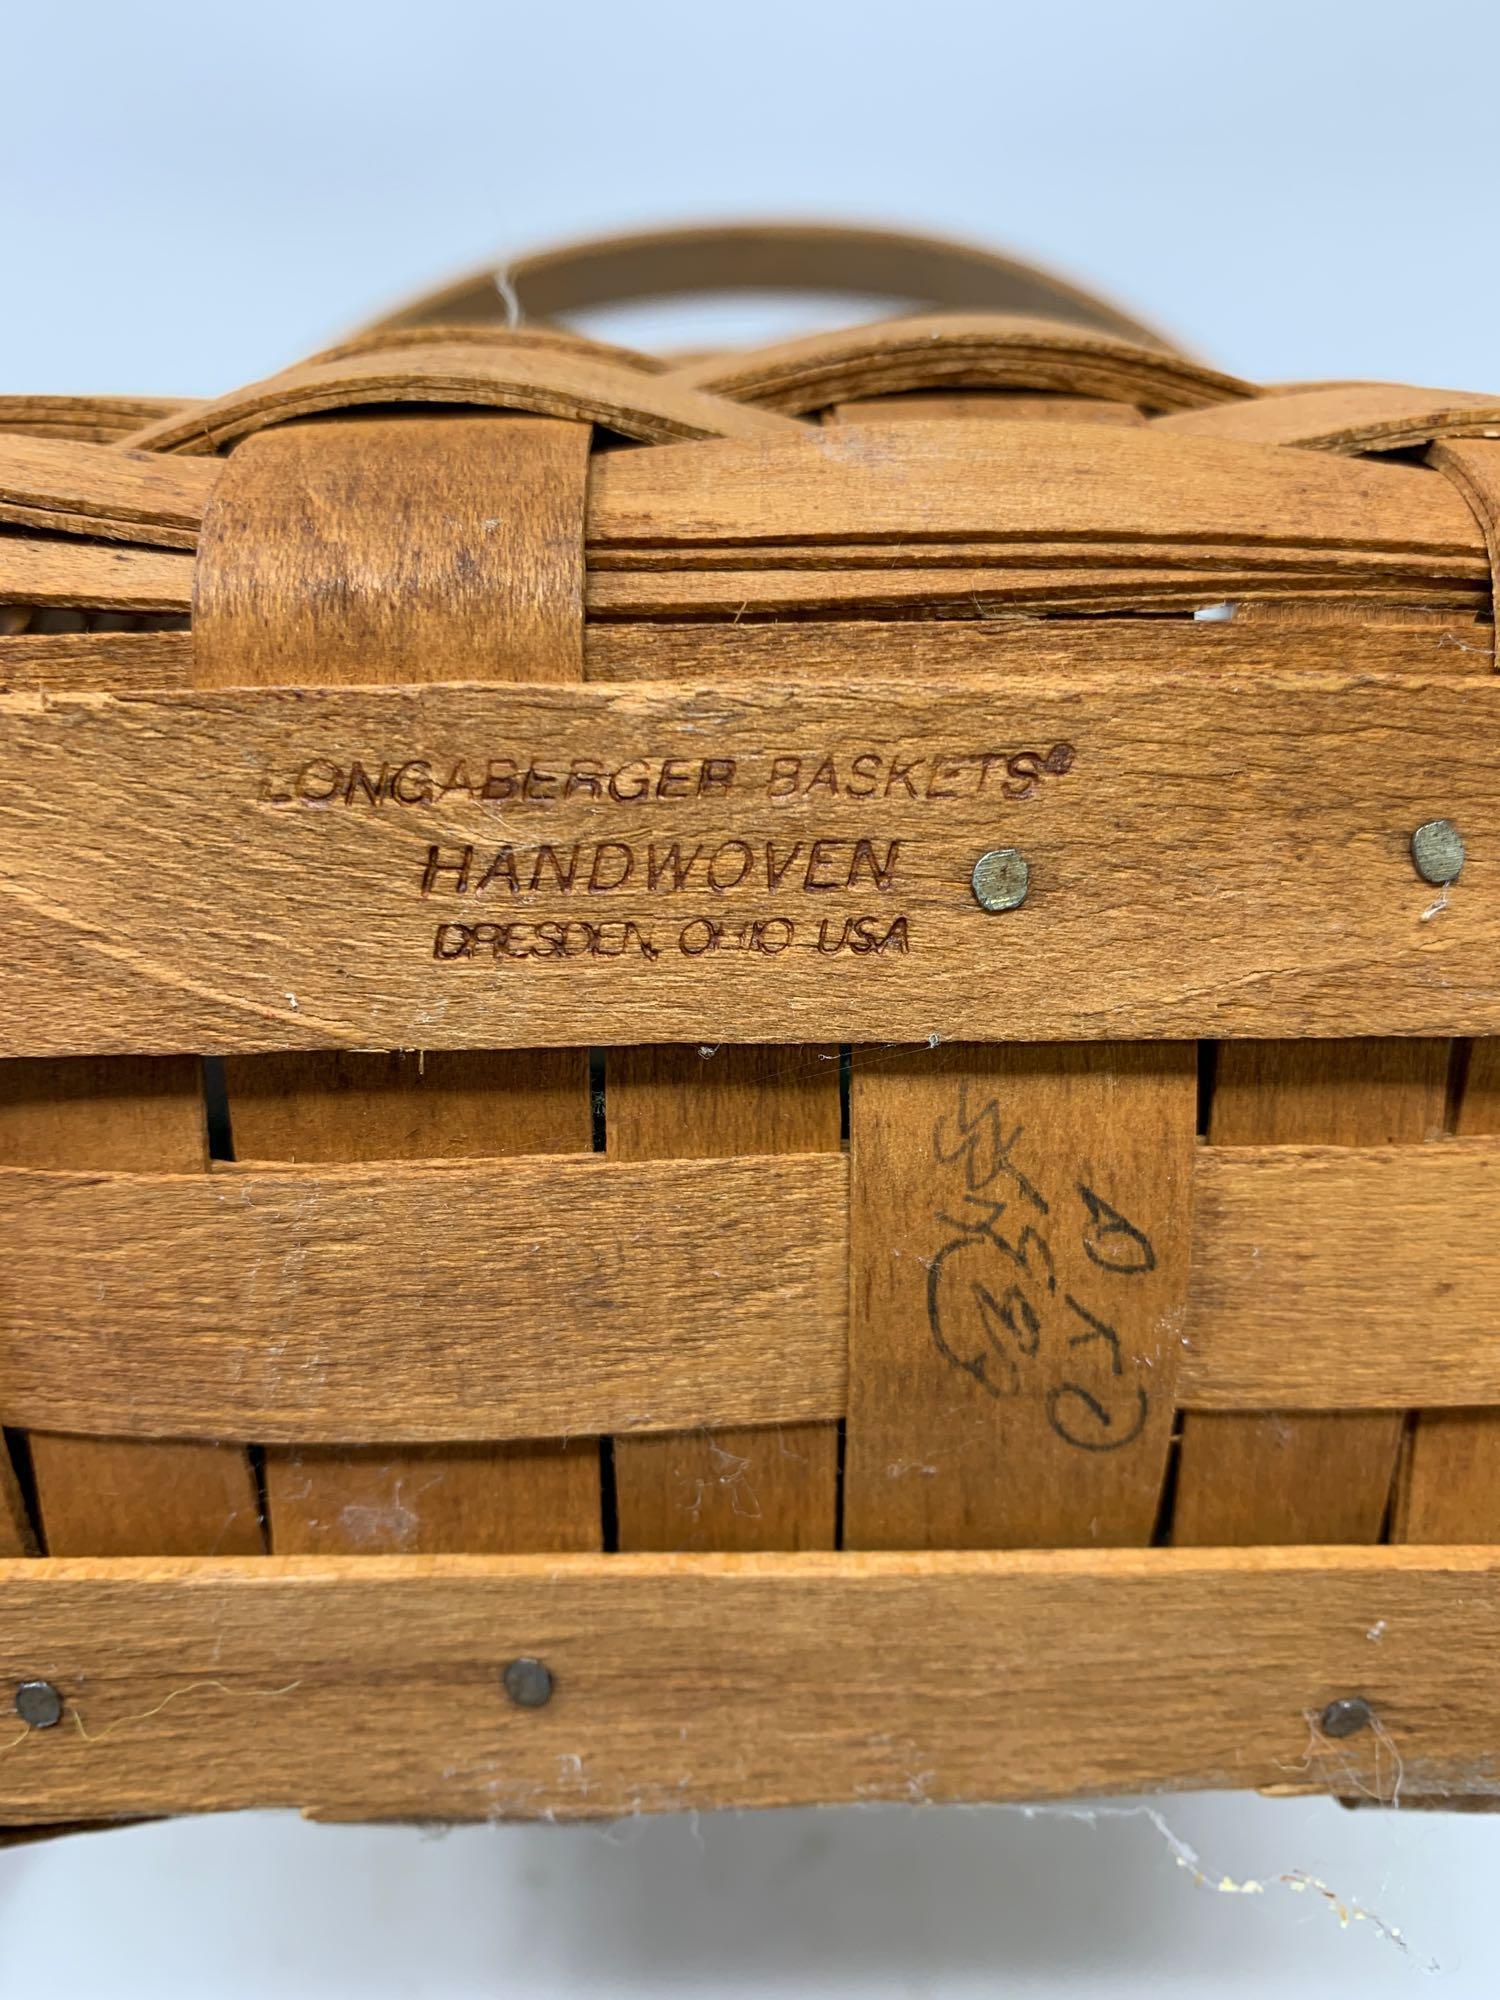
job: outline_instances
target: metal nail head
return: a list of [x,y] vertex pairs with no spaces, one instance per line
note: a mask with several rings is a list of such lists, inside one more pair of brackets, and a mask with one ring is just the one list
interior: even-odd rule
[[553,1693],[553,1677],[544,1662],[533,1657],[522,1656],[511,1660],[504,1669],[502,1679],[506,1694],[513,1703],[524,1708],[539,1708],[547,1704]]
[[1466,854],[1465,843],[1456,826],[1447,819],[1436,819],[1419,826],[1411,837],[1411,853],[1416,870],[1423,880],[1434,886],[1445,886],[1457,879],[1464,865]]
[[1026,899],[1029,888],[1029,867],[1021,853],[1012,847],[987,851],[975,862],[971,879],[973,894],[980,907],[989,913],[1000,913],[1019,907]]
[[44,1729],[53,1727],[61,1720],[64,1707],[63,1699],[58,1689],[49,1681],[37,1679],[22,1682],[17,1686],[14,1699],[14,1707],[16,1715],[31,1728]]
[[1361,1697],[1340,1698],[1329,1703],[1322,1712],[1320,1723],[1323,1734],[1332,1738],[1347,1738],[1371,1726],[1375,1719],[1374,1712],[1368,1701]]

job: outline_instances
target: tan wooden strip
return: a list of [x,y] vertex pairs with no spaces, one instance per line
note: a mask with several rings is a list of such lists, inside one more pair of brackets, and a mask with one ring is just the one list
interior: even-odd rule
[[[0,1754],[0,1813],[10,1820],[297,1805],[320,1817],[424,1820],[617,1817],[658,1810],[845,1802],[1030,1800],[1098,1793],[1301,1782],[1388,1798],[1495,1791],[1492,1747],[1500,1730],[1500,1560],[1492,1548],[743,1556],[277,1559],[248,1563],[10,1563],[0,1570],[0,1671],[10,1683],[45,1665],[79,1722],[23,1738]],[[524,1710],[505,1699],[501,1670],[514,1656],[540,1656],[555,1678],[548,1706]],[[1371,1703],[1382,1727],[1335,1740],[1316,1727],[1327,1702],[1357,1694]]]
[[[204,521],[195,588],[194,669],[200,685],[270,684],[305,675],[322,685],[375,680],[573,680],[581,676],[581,527],[579,495],[587,470],[588,433],[582,426],[453,414],[419,421],[391,417],[280,429],[241,446],[221,478]],[[415,502],[442,495],[444,534],[414,535]],[[347,486],[361,477],[386,484],[380,504],[372,492],[358,517],[351,517]],[[307,579],[336,573],[340,591],[337,619]],[[565,635],[557,632],[559,604],[571,612]]]
[[62,540],[48,540],[20,535],[0,535],[0,605],[92,607],[110,611],[187,614],[191,603],[193,564],[191,556],[167,550],[106,546]]
[[1481,614],[1491,594],[1478,576],[1456,580],[1397,574],[1355,582],[1334,572],[1240,567],[1226,570],[1156,568],[1035,570],[1021,565],[964,570],[939,566],[905,570],[880,567],[704,570],[693,568],[652,570],[638,575],[598,569],[590,574],[586,601],[591,620],[709,619],[740,620],[804,613],[837,620],[864,619],[914,612],[971,618],[1068,613],[1178,614],[1229,599],[1347,607],[1354,615],[1377,616],[1388,606],[1399,613],[1426,609],[1471,617]]
[[8,1557],[35,1554],[35,1541],[9,1445],[0,1439],[0,1554]]
[[[828,1422],[616,1438],[613,1448],[619,1547],[634,1550],[730,1550],[832,1548],[837,1518],[838,1436]],[[609,1051],[606,1074],[606,1130],[609,1155],[621,1161],[841,1152],[838,1051],[818,1048],[641,1047]],[[785,1252],[772,1246],[784,1223],[770,1203],[747,1227],[757,1254],[774,1268]],[[739,1333],[743,1307],[729,1287],[715,1285],[711,1320],[731,1334]],[[777,1336],[784,1367],[793,1368],[792,1355],[807,1335],[790,1306]],[[837,1215],[825,1223],[840,1244],[840,1282],[847,1264],[847,1181],[844,1160],[836,1161],[846,1193]],[[642,1164],[643,1186],[655,1170]]]
[[[236,1142],[242,1153],[268,1162],[409,1161],[503,1155],[588,1153],[592,1140],[586,1056],[576,1050],[519,1056],[486,1052],[258,1056],[228,1062]],[[324,1447],[308,1443],[266,1450],[266,1490],[273,1546],[283,1553],[322,1554],[378,1549],[412,1552],[592,1549],[600,1545],[598,1453],[594,1439],[580,1436],[564,1442]]]
[[[279,681],[288,669],[277,639],[306,649],[300,667],[327,681],[513,675],[570,683],[581,674],[583,503],[590,438],[581,427],[521,419],[451,416],[423,421],[359,419],[306,436],[284,428],[242,445],[216,487],[200,553],[195,647],[200,678]],[[384,1055],[324,1051],[309,1057],[239,1059],[225,1065],[238,1144],[252,1156],[322,1162],[590,1151],[593,1137],[585,1054],[562,1048],[526,1057],[486,1051],[428,1056],[393,1037],[407,1052]],[[264,1478],[273,1544],[280,1552],[586,1550],[602,1544],[599,1451],[594,1439],[576,1436],[562,1442],[329,1450],[310,1444],[268,1450]],[[410,522],[431,523],[414,548]]]
[[47,530],[174,547],[193,547],[207,496],[218,469],[186,461],[166,461],[155,455],[63,440],[0,435],[0,521]]
[[470,1441],[838,1417],[843,1408],[846,1172],[841,1158],[781,1155],[749,1160],[611,1163],[589,1158],[249,1170],[222,1175],[76,1174],[0,1170],[7,1258],[0,1280],[0,1414],[13,1425],[127,1436],[224,1436],[273,1442]]
[[[119,1050],[524,1046],[661,1040],[1107,1039],[1222,1034],[1484,1033],[1500,1030],[1494,866],[1500,823],[1490,746],[1500,731],[1500,691],[1491,678],[1413,681],[1366,674],[1255,678],[844,684],[240,690],[0,699],[0,862],[14,948],[0,1048],[20,1055]],[[1456,820],[1469,844],[1465,875],[1441,898],[1414,872],[1410,832],[1438,812]],[[986,915],[970,889],[975,861],[997,846],[1024,853],[1032,887],[1022,908]]]
[[860,421],[927,421],[938,415],[945,419],[973,419],[1059,423],[1097,422],[1137,426],[1147,421],[1145,414],[1134,402],[1049,391],[989,390],[967,392],[916,390],[864,398],[857,404],[834,405],[830,413],[835,422],[849,421],[856,412]]
[[[1428,463],[1446,475],[1469,503],[1484,536],[1491,569],[1492,605],[1500,601],[1500,441],[1494,436],[1482,441],[1438,443],[1428,453]],[[1500,434],[1500,414],[1497,418],[1491,432]]]
[[[1366,603],[1357,599],[1341,612],[1335,643],[1318,604],[1256,606],[1260,617],[1275,616],[1272,628],[1245,615],[1207,620],[1179,618],[1100,620],[1084,626],[1068,620],[864,621],[702,625],[603,622],[584,628],[585,674],[592,680],[717,679],[779,674],[805,679],[871,676],[962,678],[1149,669],[1201,673],[1325,671],[1330,665],[1384,672],[1485,676],[1493,671],[1493,625],[1459,614],[1412,609],[1399,619],[1370,620]],[[186,686],[192,681],[192,633],[121,631],[0,637],[0,687],[130,692]]]
[[1428,1146],[1206,1148],[1199,1158],[1188,1331],[1178,1397],[1186,1408],[1324,1410],[1500,1403],[1500,1147],[1487,1138]]
[[1129,1545],[1150,1540],[1167,1460],[1186,1281],[1197,1072],[1192,1049],[1105,1043],[1095,1047],[958,1047],[891,1054],[856,1052],[851,1103],[850,1346],[844,1517],[846,1547]]
[[[1289,1415],[1284,1409],[1260,1416],[1189,1413],[1183,1421],[1172,1533],[1181,1545],[1377,1541],[1384,1527],[1403,1423],[1398,1412],[1329,1411]],[[1413,1146],[1442,1133],[1449,1051],[1444,1041],[1408,1042],[1383,1039],[1221,1044],[1209,1125],[1210,1140],[1219,1145]]]
[[1487,573],[1481,532],[1460,495],[1431,468],[1288,453],[1267,446],[1108,425],[1041,426],[980,421],[893,425],[851,424],[756,442],[720,440],[602,456],[589,483],[588,540],[592,552],[633,545],[690,549],[771,541],[783,544],[910,541],[917,521],[928,542],[1017,543],[1134,540],[1140,547],[1236,544],[1246,552],[1313,550],[1357,564],[1381,552],[1404,552],[1415,571],[1426,554],[1467,556],[1477,578]]
[[[1075,621],[1038,618],[821,622],[797,621],[721,625],[592,624],[585,633],[586,675],[594,681],[679,679],[687,672],[707,681],[776,674],[803,680],[874,677],[943,678],[1147,671],[1211,675],[1221,672],[1277,675],[1344,669],[1485,677],[1493,672],[1493,626],[1464,616],[1413,609],[1401,620],[1371,621],[1358,601],[1331,635],[1317,605],[1279,605],[1274,625],[1235,616],[1200,620],[1184,617]],[[0,680],[11,649],[0,641]]]
[[[34,1433],[30,1447],[43,1533],[51,1553],[105,1556],[152,1554],[253,1554],[263,1547],[258,1494],[245,1451],[217,1442],[143,1442],[134,1437],[69,1435]],[[129,1058],[0,1063],[0,1159],[7,1169],[74,1168],[88,1174],[164,1168],[192,1176],[207,1166],[202,1091],[197,1060],[185,1057],[162,1060]],[[65,1260],[54,1243],[52,1256],[83,1278],[98,1271],[88,1246],[78,1245]],[[93,1337],[108,1344],[118,1326],[95,1308]]]
[[1344,453],[1405,450],[1441,437],[1482,435],[1500,426],[1500,398],[1477,392],[1425,388],[1414,385],[1356,382],[1318,384],[1159,417],[1153,427],[1175,436],[1210,437]]
[[[1422,1410],[1409,1436],[1393,1529],[1394,1538],[1417,1543],[1451,1542],[1464,1538],[1500,1543],[1500,1413],[1493,1409]],[[1455,1118],[1455,1132],[1465,1136],[1500,1135],[1500,1041],[1488,1039],[1476,1042],[1469,1052]],[[1496,1240],[1493,1214],[1485,1218],[1482,1248]],[[1483,1312],[1495,1316],[1494,1286],[1483,1299]],[[1482,1314],[1471,1330],[1471,1337],[1482,1329]]]
[[98,396],[61,396],[12,394],[0,396],[0,433],[87,443],[111,443],[188,405],[189,400]]
[[399,404],[480,406],[603,426],[646,442],[706,437],[771,438],[798,433],[796,420],[694,389],[663,374],[653,375],[588,352],[509,345],[502,338],[481,348],[464,340],[447,346],[434,342],[411,350],[362,352],[333,361],[300,364],[280,374],[146,426],[126,440],[134,449],[210,453],[264,427],[332,411]]
[[662,358],[592,338],[571,329],[542,325],[512,325],[499,328],[492,324],[430,322],[416,326],[379,325],[306,357],[304,364],[335,362],[354,355],[419,351],[434,344],[445,348],[465,345],[483,349],[555,351],[598,358],[648,375],[666,373],[674,364]]
[[906,317],[816,333],[746,353],[716,355],[677,370],[675,380],[795,414],[869,396],[919,390],[1026,389],[1088,394],[1166,409],[1185,408],[1253,394],[1249,384],[1205,368],[1166,351],[1060,321],[987,313],[947,313]]
[[22,632],[0,638],[0,689],[131,692],[191,685],[193,640],[188,630],[177,631],[134,630],[45,633]]

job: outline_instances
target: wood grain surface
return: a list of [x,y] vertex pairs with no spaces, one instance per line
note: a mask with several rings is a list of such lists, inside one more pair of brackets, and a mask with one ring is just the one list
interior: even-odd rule
[[0,436],[0,522],[45,530],[171,547],[192,548],[218,467],[67,440]]
[[[838,1520],[839,1438],[835,1422],[822,1422],[616,1437],[612,1448],[618,1544],[625,1550],[787,1550],[834,1547]],[[840,1077],[836,1048],[638,1047],[607,1052],[605,1116],[608,1156],[621,1162],[821,1152],[837,1171],[842,1194],[836,1215],[825,1219],[841,1246],[838,1283],[844,1286],[848,1252],[847,1162],[841,1157]],[[704,1308],[709,1319],[737,1333],[740,1307],[729,1288],[715,1284]],[[774,1262],[773,1242],[785,1221],[769,1204],[748,1226],[759,1253]],[[790,1300],[784,1331],[785,1363],[809,1336]]]
[[[108,1433],[108,1427],[87,1423],[88,1436],[41,1430],[28,1439],[42,1535],[51,1554],[87,1556],[253,1554],[264,1548],[259,1495],[248,1455],[237,1446],[215,1441],[211,1426],[191,1438],[162,1443]],[[165,1058],[78,1058],[61,1062],[0,1062],[0,1159],[7,1173],[46,1168],[77,1170],[85,1177],[158,1169],[187,1176],[200,1192],[208,1186],[205,1111],[199,1062],[185,1056]],[[81,1276],[96,1267],[90,1252],[60,1256],[54,1240],[50,1261]],[[118,1349],[118,1330],[98,1311],[97,1297],[92,1322],[94,1339]]]
[[[1423,1410],[1412,1424],[1398,1488],[1392,1526],[1393,1539],[1428,1544],[1453,1542],[1467,1538],[1500,1543],[1500,1409]],[[1500,1135],[1500,1041],[1485,1038],[1463,1052],[1454,1122],[1455,1133],[1474,1140],[1480,1135]],[[1478,1303],[1473,1333],[1480,1335],[1497,1310],[1493,1283]],[[1481,1252],[1496,1240],[1493,1214],[1481,1218],[1478,1246]]]
[[[1489,680],[1420,681],[1368,675],[915,686],[911,684],[227,690],[145,697],[11,696],[0,699],[0,885],[15,946],[0,1050],[17,1054],[386,1046],[418,1049],[654,1040],[1103,1039],[1224,1035],[1487,1032],[1500,1027],[1494,863],[1499,815],[1489,746],[1500,720],[1500,690]],[[1437,813],[1457,821],[1469,846],[1464,878],[1441,896],[1415,875],[1410,832]],[[988,916],[969,889],[978,856],[1011,845],[1025,853],[1032,887],[1021,909]]]
[[[581,426],[521,417],[404,414],[275,429],[242,444],[216,483],[196,566],[195,672],[202,680],[272,682],[286,679],[291,659],[313,681],[517,674],[568,684],[582,672],[583,504],[590,438]],[[585,1053],[564,1048],[522,1056],[486,1051],[428,1054],[409,1045],[381,1054],[341,1051],[232,1059],[225,1067],[235,1143],[253,1158],[327,1162],[590,1151],[593,1139]],[[393,1445],[335,1450],[307,1441],[266,1450],[265,1485],[272,1543],[280,1552],[586,1550],[602,1545],[599,1452],[592,1438],[544,1443]]]
[[914,390],[941,391],[1026,389],[1118,398],[1164,410],[1196,407],[1250,394],[1248,384],[1161,349],[1061,321],[1002,314],[949,312],[905,317],[817,333],[745,352],[711,356],[675,370],[673,379],[795,415],[850,399]]
[[[775,622],[708,625],[622,621],[590,623],[584,631],[585,678],[596,681],[713,680],[777,674],[809,679],[909,676],[941,679],[1151,672],[1274,675],[1361,670],[1480,679],[1493,671],[1493,625],[1472,615],[1411,608],[1370,623],[1358,604],[1345,608],[1335,633],[1329,630],[1329,607],[1311,602],[1239,605],[1234,618],[1196,619],[1187,615],[1078,621],[1024,615],[1006,619]],[[0,634],[0,689],[137,693],[192,685],[194,645],[192,632],[123,630],[35,633]]]
[[958,1046],[932,1051],[856,1053],[851,1108],[850,1391],[844,1508],[845,1546],[860,1548],[1132,1545],[1150,1540],[1167,1460],[1186,1282],[1197,1075],[1191,1047],[1107,1044],[1074,1047]]
[[[151,1176],[0,1171],[7,1259],[0,1281],[0,1408],[14,1425],[144,1436],[231,1436],[277,1443],[507,1439],[839,1416],[845,1377],[846,1168],[841,1157],[789,1156],[619,1165],[587,1157]],[[57,1257],[58,1242],[88,1243],[87,1257]]]
[[1204,1148],[1198,1162],[1186,1344],[1178,1400],[1189,1409],[1350,1410],[1500,1403],[1500,1149],[1491,1138],[1419,1146]]
[[1175,413],[1157,419],[1157,427],[1175,436],[1214,437],[1351,454],[1412,449],[1436,438],[1485,434],[1500,424],[1500,398],[1484,393],[1372,382],[1315,384]]
[[[1196,1412],[1183,1418],[1172,1535],[1187,1545],[1378,1541],[1384,1532],[1402,1435],[1400,1414],[1334,1408],[1311,1413],[1278,1408],[1257,1416]],[[1217,1050],[1208,1131],[1210,1141],[1230,1146],[1308,1145],[1417,1147],[1443,1133],[1450,1051],[1446,1042],[1384,1039],[1308,1041],[1223,1044]],[[1404,1234],[1400,1215],[1392,1217],[1390,1256]],[[1419,1346],[1408,1325],[1403,1345]]]
[[[10,1563],[0,1570],[0,1664],[12,1682],[44,1665],[69,1704],[63,1727],[0,1738],[0,1816],[12,1819],[297,1805],[321,1817],[476,1819],[615,1817],[650,1811],[836,1802],[1022,1800],[1159,1789],[1298,1783],[1385,1798],[1494,1791],[1500,1688],[1490,1667],[1500,1639],[1500,1559],[1492,1548],[861,1555],[267,1559],[252,1563]],[[556,1690],[545,1709],[518,1709],[501,1692],[503,1665],[520,1654],[545,1660]],[[1328,1701],[1357,1694],[1371,1702],[1382,1727],[1336,1741],[1316,1726]]]
[[796,434],[796,420],[706,393],[671,379],[570,347],[541,350],[497,332],[489,343],[433,341],[392,354],[382,349],[296,365],[283,373],[155,421],[125,440],[135,450],[200,454],[218,450],[262,428],[329,412],[405,404],[487,407],[584,424],[600,424],[626,436],[652,442],[719,436],[750,438]]

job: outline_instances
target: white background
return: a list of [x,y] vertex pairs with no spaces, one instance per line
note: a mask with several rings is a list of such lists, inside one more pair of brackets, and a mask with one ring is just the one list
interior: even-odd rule
[[[1045,260],[1117,296],[1220,365],[1258,378],[1388,377],[1480,388],[1498,387],[1495,95],[1500,17],[1493,5],[1428,4],[962,5],[949,0],[573,5],[80,5],[74,0],[0,18],[0,389],[213,394],[325,343],[398,296],[500,252],[642,222],[770,213],[893,221],[969,234]],[[1196,1887],[1146,1816],[1084,1821],[993,1812],[887,1809],[634,1824],[614,1830],[337,1831],[271,1815],[153,1827],[0,1853],[0,1995],[197,1996],[615,1994],[1052,1995],[1493,1993],[1499,1821],[1217,1797],[1165,1802],[1170,1824],[1218,1875],[1268,1880],[1264,1895],[1231,1896]],[[1404,1930],[1408,1952],[1275,1878],[1301,1869]]]

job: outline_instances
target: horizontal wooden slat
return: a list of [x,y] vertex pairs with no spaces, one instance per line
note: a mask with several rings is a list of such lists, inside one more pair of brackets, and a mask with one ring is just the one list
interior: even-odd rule
[[305,418],[333,410],[403,404],[501,408],[601,425],[641,440],[796,435],[796,420],[709,394],[577,347],[545,348],[510,341],[502,330],[482,344],[463,338],[448,343],[440,337],[407,348],[346,353],[339,359],[303,363],[222,397],[160,418],[127,440],[138,449],[199,454],[215,451],[268,425]]
[[[1266,599],[1367,611],[1376,576],[1257,568],[1247,562],[1226,570],[1188,567],[1040,569],[1018,564],[978,569],[796,566],[705,571],[692,565],[637,574],[592,569],[586,584],[588,615],[599,624],[611,620],[726,619],[798,615],[853,620],[921,611],[961,617],[1079,612],[1130,615],[1181,613],[1228,598],[1252,603]],[[1380,600],[1400,610],[1423,609],[1477,615],[1489,602],[1489,591],[1479,577],[1460,579],[1394,573],[1399,565],[1382,565],[1391,569]]]
[[680,367],[674,379],[796,414],[849,398],[916,390],[981,388],[1080,391],[1173,410],[1251,393],[1250,385],[1167,352],[1078,325],[1012,314],[949,312],[911,316],[810,335],[747,353],[716,354]]
[[845,1405],[847,1168],[841,1155],[620,1164],[554,1155],[483,1162],[245,1170],[209,1176],[0,1171],[0,1415],[7,1425],[113,1436],[234,1438],[275,1443],[502,1440],[835,1418]]
[[[322,1817],[465,1819],[609,1817],[661,1810],[831,1802],[1032,1800],[1099,1792],[1298,1783],[1383,1797],[1494,1792],[1500,1723],[1500,1550],[1382,1549],[763,1556],[16,1561],[0,1564],[0,1686],[45,1673],[71,1711],[57,1729],[0,1736],[0,1819],[300,1806]],[[551,1703],[529,1711],[507,1702],[500,1677],[509,1659],[541,1657],[555,1676]],[[1356,1694],[1372,1703],[1381,1728],[1331,1740],[1315,1724],[1327,1702]]]
[[1480,1138],[1376,1149],[1332,1147],[1207,1148],[1198,1163],[1186,1351],[1179,1380],[1179,1399],[1187,1408],[1336,1410],[1500,1404],[1500,1142]]
[[1159,427],[1027,425],[975,421],[835,427],[783,438],[691,442],[649,452],[607,454],[595,461],[590,482],[587,537],[592,551],[654,548],[664,561],[723,544],[838,545],[911,541],[916,532],[939,552],[948,541],[1010,545],[1131,541],[1139,548],[1234,544],[1247,562],[1271,552],[1319,551],[1357,571],[1366,560],[1401,560],[1418,572],[1424,554],[1468,555],[1485,574],[1483,537],[1460,497],[1432,469],[1298,453],[1264,445],[1172,434]]
[[[892,1041],[1500,1031],[1498,855],[1500,691],[1492,680],[1320,675],[1198,680],[1159,675],[1069,681],[582,686],[207,690],[149,696],[13,695],[0,700],[0,893],[7,904],[8,990],[0,1053],[567,1045],[676,1040]],[[1414,873],[1410,832],[1438,814],[1456,820],[1469,846],[1463,878],[1441,896]],[[975,860],[1004,845],[1024,851],[1032,887],[1023,908],[988,916],[970,892]]]
[[[482,1440],[842,1417],[846,1408],[847,1164],[842,1157],[772,1156],[718,1161],[656,1160],[627,1167],[586,1157],[341,1167],[224,1163],[214,1177],[0,1170],[0,1422],[113,1436],[208,1436],[291,1443]],[[1192,1410],[1371,1410],[1500,1404],[1500,1140],[1480,1138],[1418,1147],[1200,1148],[1196,1160],[1191,1278],[1176,1403]]]
[[[1479,678],[1493,672],[1493,625],[1463,614],[1420,609],[1375,616],[1363,600],[1342,609],[1335,641],[1317,605],[1283,606],[1275,624],[1241,616],[1199,620],[1184,615],[1110,620],[1006,619],[787,621],[715,624],[592,622],[584,633],[585,678],[598,681],[737,678],[774,674],[813,679],[895,676],[957,678],[1104,672],[1297,673],[1339,669]],[[137,693],[186,686],[194,681],[193,634],[186,631],[0,635],[0,688]]]
[[0,522],[60,532],[182,548],[194,546],[208,495],[222,467],[62,439],[0,436]]
[[0,604],[186,615],[190,608],[194,565],[191,554],[167,550],[0,534]]
[[1493,435],[1500,424],[1500,399],[1484,393],[1372,382],[1310,384],[1241,401],[1179,413],[1157,420],[1156,428],[1175,436],[1212,437],[1346,453],[1407,450],[1437,438]]

